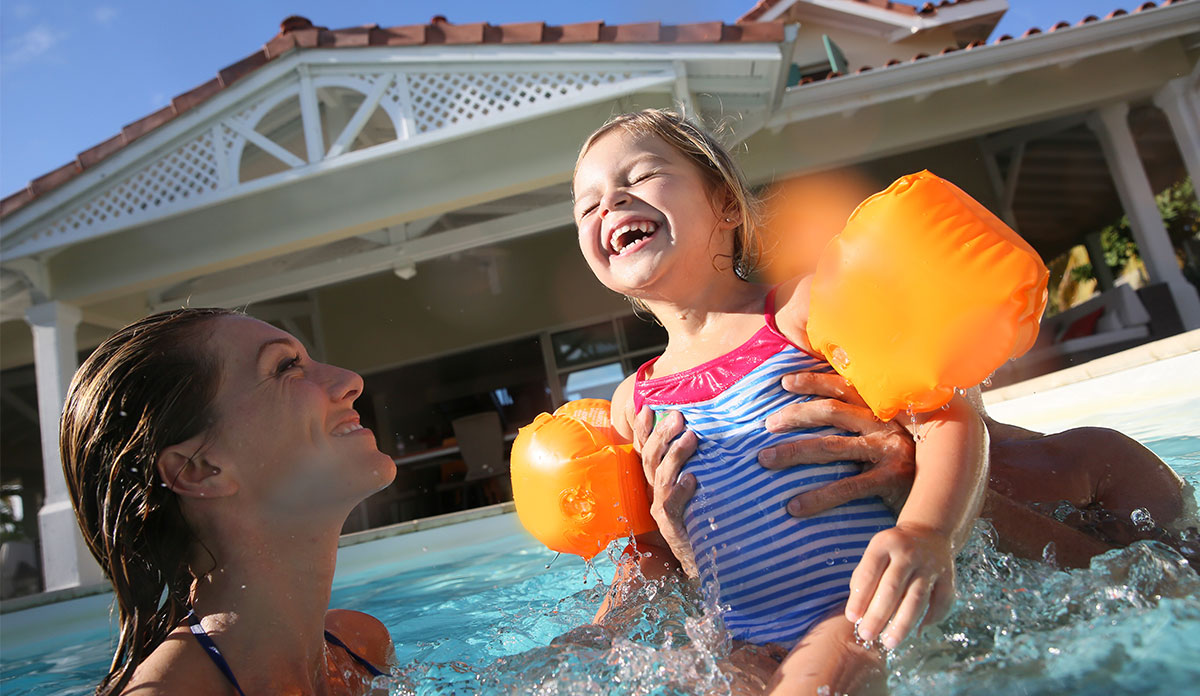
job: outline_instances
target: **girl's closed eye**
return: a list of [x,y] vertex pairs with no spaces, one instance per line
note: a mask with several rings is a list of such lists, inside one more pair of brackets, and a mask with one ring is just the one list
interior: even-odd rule
[[296,355],[294,356],[288,356],[281,361],[277,367],[276,374],[282,374],[293,368],[299,367],[300,357]]

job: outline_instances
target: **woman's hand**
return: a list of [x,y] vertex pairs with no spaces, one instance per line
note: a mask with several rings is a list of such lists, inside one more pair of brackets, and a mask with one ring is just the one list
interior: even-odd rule
[[695,492],[697,483],[691,474],[680,475],[683,465],[695,451],[698,441],[696,434],[686,429],[682,415],[676,411],[670,412],[656,424],[653,411],[648,407],[643,407],[634,420],[635,441],[639,449],[646,478],[651,488],[651,513],[659,528],[660,533],[688,577],[696,577],[698,573],[693,553],[683,522],[684,508]]
[[759,452],[759,463],[765,467],[777,469],[801,465],[847,460],[865,462],[864,472],[838,480],[796,496],[788,504],[789,514],[806,517],[861,498],[880,496],[892,510],[898,511],[906,500],[915,476],[915,447],[910,433],[895,420],[885,423],[876,419],[861,397],[849,382],[836,373],[800,372],[783,377],[783,387],[789,392],[827,397],[788,405],[765,419],[769,432],[781,433],[799,429],[830,426],[860,434],[856,436],[830,435],[785,443]]

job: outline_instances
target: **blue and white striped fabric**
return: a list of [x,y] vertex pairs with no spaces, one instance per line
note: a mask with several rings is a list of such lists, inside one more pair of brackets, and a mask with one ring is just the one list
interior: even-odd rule
[[683,469],[697,478],[697,492],[685,513],[685,523],[703,583],[713,583],[724,611],[724,622],[734,637],[758,644],[777,643],[792,647],[817,620],[843,604],[849,596],[848,580],[873,534],[895,525],[893,513],[877,498],[857,501],[810,518],[794,518],[786,510],[786,504],[797,493],[861,472],[859,463],[845,462],[769,470],[758,465],[757,454],[763,448],[791,440],[846,432],[831,427],[775,435],[765,430],[764,419],[787,404],[814,398],[789,393],[780,386],[783,375],[800,371],[832,371],[829,365],[804,353],[775,333],[781,343],[779,350],[728,386],[703,400],[678,404],[679,398],[655,399],[655,383],[673,380],[677,375],[644,381],[636,386],[640,396],[656,411],[679,410],[699,439],[698,451]]

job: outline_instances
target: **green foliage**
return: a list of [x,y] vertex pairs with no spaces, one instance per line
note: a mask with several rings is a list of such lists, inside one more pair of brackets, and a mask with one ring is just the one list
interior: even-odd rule
[[[1177,248],[1187,239],[1200,235],[1200,204],[1197,200],[1193,184],[1190,178],[1186,178],[1167,188],[1156,196],[1156,201],[1172,244]],[[1123,215],[1119,220],[1100,230],[1100,242],[1104,255],[1104,262],[1118,274],[1132,260],[1139,256],[1128,217]],[[1091,264],[1084,264],[1071,269],[1072,278],[1077,282],[1094,276]]]

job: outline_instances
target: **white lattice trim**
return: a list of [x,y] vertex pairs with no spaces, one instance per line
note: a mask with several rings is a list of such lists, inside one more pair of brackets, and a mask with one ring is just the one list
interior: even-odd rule
[[[489,117],[576,96],[592,88],[612,84],[649,74],[645,72],[590,71],[542,71],[478,72],[467,71],[423,73],[408,75],[407,90],[417,133],[426,133],[467,122],[481,121]],[[384,100],[398,102],[405,97],[400,90],[393,86]]]
[[42,230],[35,232],[30,241],[73,233],[97,226],[110,227],[131,223],[144,214],[199,198],[217,189],[220,181],[220,169],[212,131],[208,130],[77,207]]
[[[9,250],[13,254],[34,253],[196,206],[220,192],[237,187],[248,132],[254,132],[260,120],[285,100],[299,97],[301,80],[297,77],[262,97],[240,105],[190,139],[57,218]],[[493,119],[508,118],[524,109],[543,111],[548,105],[586,98],[591,91],[609,91],[624,82],[664,74],[662,69],[622,70],[527,70],[513,69],[479,72],[464,70],[417,72],[401,68],[379,72],[313,76],[313,89],[335,85],[361,92],[368,99],[384,84],[388,85],[377,104],[393,123],[398,140],[421,138],[446,129],[485,125]],[[312,165],[297,158],[277,156],[290,166],[300,168]],[[335,148],[331,160],[343,156],[347,147]]]

